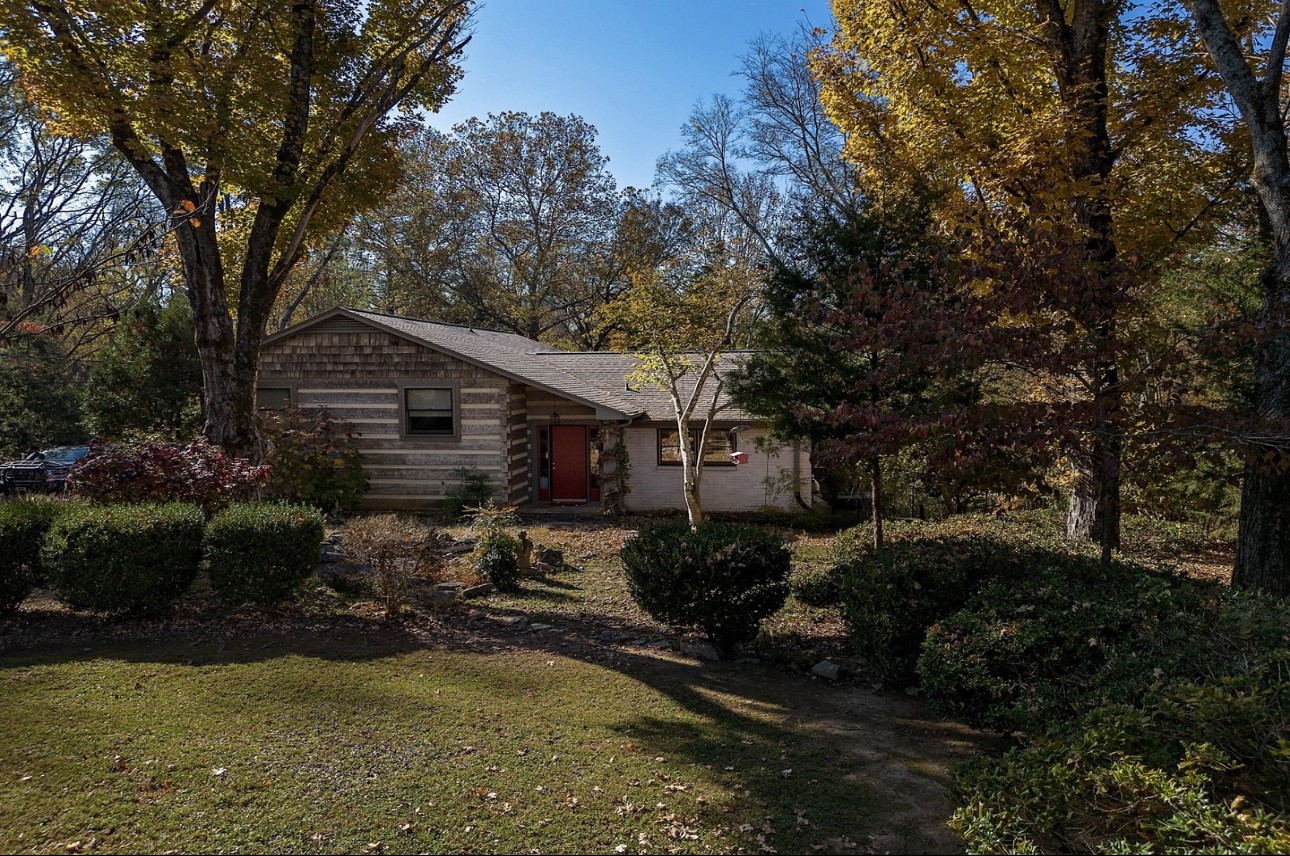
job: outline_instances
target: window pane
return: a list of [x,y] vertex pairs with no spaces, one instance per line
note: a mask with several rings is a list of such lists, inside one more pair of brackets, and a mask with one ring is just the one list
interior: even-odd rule
[[453,423],[451,415],[440,415],[409,413],[408,422],[408,433],[420,433],[449,434],[453,433]]
[[444,388],[436,389],[410,389],[406,390],[408,410],[437,410],[452,411],[452,390]]
[[[726,430],[714,428],[710,431],[704,451],[704,461],[708,464],[727,464],[731,463],[730,453],[734,451],[731,434]],[[698,432],[695,432],[697,438]]]
[[288,409],[291,404],[291,390],[287,388],[258,388],[256,392],[256,406],[258,410],[281,410]]
[[678,433],[674,431],[659,430],[659,463],[681,463],[681,458],[678,440]]
[[408,434],[431,435],[450,435],[455,434],[453,402],[453,391],[449,388],[419,388],[405,390],[406,431]]

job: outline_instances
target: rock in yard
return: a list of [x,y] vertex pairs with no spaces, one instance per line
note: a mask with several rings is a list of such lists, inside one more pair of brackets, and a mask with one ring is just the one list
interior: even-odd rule
[[620,642],[631,638],[631,634],[623,631],[613,630],[603,630],[599,635],[600,639],[611,642]]
[[812,674],[826,679],[832,681],[836,681],[840,677],[842,669],[839,665],[828,660],[824,660],[817,663],[812,669]]
[[710,642],[700,639],[681,639],[678,644],[681,653],[703,660],[716,661],[721,659],[717,650]]
[[528,619],[523,616],[491,616],[491,620],[504,627],[515,629],[521,629],[528,624]]
[[560,567],[564,564],[564,559],[562,551],[557,549],[541,546],[535,547],[534,558],[538,564],[544,564],[556,568]]
[[473,598],[483,596],[492,593],[495,587],[490,583],[482,583],[482,584],[462,589],[459,595],[463,598]]
[[320,554],[320,564],[334,564],[340,561],[342,557],[341,553],[335,550],[324,548]]
[[467,539],[466,540],[455,542],[445,547],[443,551],[450,554],[462,554],[474,550],[476,545],[474,541]]
[[441,582],[434,585],[435,592],[460,592],[467,588],[466,584],[461,582]]

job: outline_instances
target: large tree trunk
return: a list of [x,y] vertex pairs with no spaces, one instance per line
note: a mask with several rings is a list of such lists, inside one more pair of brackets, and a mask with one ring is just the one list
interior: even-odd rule
[[1100,546],[1103,562],[1109,563],[1112,551],[1119,550],[1121,514],[1118,437],[1112,436],[1103,439],[1094,439],[1091,449],[1072,452],[1070,456],[1073,478],[1069,499],[1067,522],[1067,537],[1073,540],[1092,541]]
[[1290,565],[1290,472],[1270,467],[1256,459],[1246,464],[1242,493],[1236,563],[1232,581],[1233,586],[1264,591],[1281,596],[1290,595],[1290,576],[1286,573]]
[[[1123,448],[1122,430],[1116,425],[1122,398],[1118,384],[1118,369],[1112,358],[1099,362],[1094,385],[1094,423],[1087,447],[1072,450],[1069,456],[1074,476],[1068,509],[1067,538],[1099,544],[1102,564],[1110,564],[1113,552],[1120,549],[1121,527],[1121,468]],[[1113,325],[1107,325],[1107,331],[1113,329]]]
[[[1185,0],[1205,45],[1249,131],[1254,167],[1252,178],[1275,239],[1275,262],[1263,275],[1264,295],[1261,317],[1263,335],[1258,346],[1255,370],[1255,413],[1273,424],[1290,417],[1290,182],[1286,126],[1281,103],[1283,72],[1290,29],[1290,4],[1281,3],[1275,32],[1267,50],[1267,66],[1261,79],[1253,71],[1242,42],[1233,32],[1217,0]],[[1233,585],[1290,594],[1290,471],[1259,463],[1265,448],[1251,448],[1247,453]]]
[[[1248,449],[1244,474],[1233,586],[1261,590],[1283,596],[1290,595],[1290,451],[1262,446]],[[1290,242],[1278,241],[1278,261],[1264,274],[1265,296],[1260,319],[1265,336],[1258,350],[1255,377],[1256,413],[1275,424],[1290,421]]]
[[1112,209],[1104,193],[1115,162],[1109,127],[1107,71],[1111,23],[1115,18],[1114,5],[1108,0],[1086,0],[1074,3],[1068,22],[1057,3],[1046,6],[1061,97],[1071,115],[1078,153],[1072,162],[1072,177],[1092,187],[1091,194],[1074,200],[1075,219],[1085,231],[1084,259],[1095,275],[1095,285],[1083,298],[1089,308],[1079,320],[1096,347],[1094,364],[1087,367],[1091,374],[1094,415],[1089,449],[1075,451],[1072,457],[1075,474],[1068,511],[1067,534],[1072,539],[1091,540],[1100,545],[1104,564],[1120,543],[1120,475],[1123,441],[1117,418],[1122,396],[1114,353],[1118,327],[1116,315],[1121,299],[1112,273],[1118,254]]
[[[178,223],[175,232],[185,275],[187,295],[193,310],[195,338],[203,373],[204,437],[233,456],[260,462],[262,453],[255,408],[255,385],[259,337],[238,336],[225,295],[224,271],[217,241],[216,219],[212,210],[202,216]],[[239,317],[242,326],[257,322],[253,317]]]

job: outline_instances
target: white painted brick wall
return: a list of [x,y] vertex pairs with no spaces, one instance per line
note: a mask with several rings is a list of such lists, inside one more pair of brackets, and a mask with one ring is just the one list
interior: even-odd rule
[[[779,485],[778,494],[768,491],[765,483],[766,477],[792,482],[794,450],[792,446],[782,446],[768,453],[756,448],[756,439],[767,436],[764,430],[753,428],[740,433],[737,450],[749,453],[749,463],[731,467],[704,467],[700,490],[704,511],[752,511],[768,505],[790,510],[798,508],[792,486]],[[630,456],[632,489],[625,499],[628,511],[683,509],[682,481],[683,469],[679,466],[660,466],[657,462],[657,425],[628,426],[625,430],[625,442]],[[805,450],[797,452],[799,463],[798,481],[804,498],[809,501],[811,478],[809,458]]]

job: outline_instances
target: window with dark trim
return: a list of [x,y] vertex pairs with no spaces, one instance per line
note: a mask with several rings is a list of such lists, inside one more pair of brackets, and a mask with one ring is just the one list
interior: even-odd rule
[[[714,427],[710,431],[705,444],[703,458],[705,466],[735,466],[730,455],[737,450],[736,436],[726,429]],[[678,432],[674,429],[660,428],[658,432],[658,465],[663,466],[681,466],[681,459]],[[690,436],[691,450],[695,450],[701,430],[691,429]]]
[[454,391],[452,387],[436,387],[414,388],[409,387],[403,390],[403,398],[405,425],[405,434],[415,436],[452,436],[456,434]]
[[261,411],[278,411],[288,409],[292,406],[292,391],[290,387],[259,387],[256,391],[256,410]]

